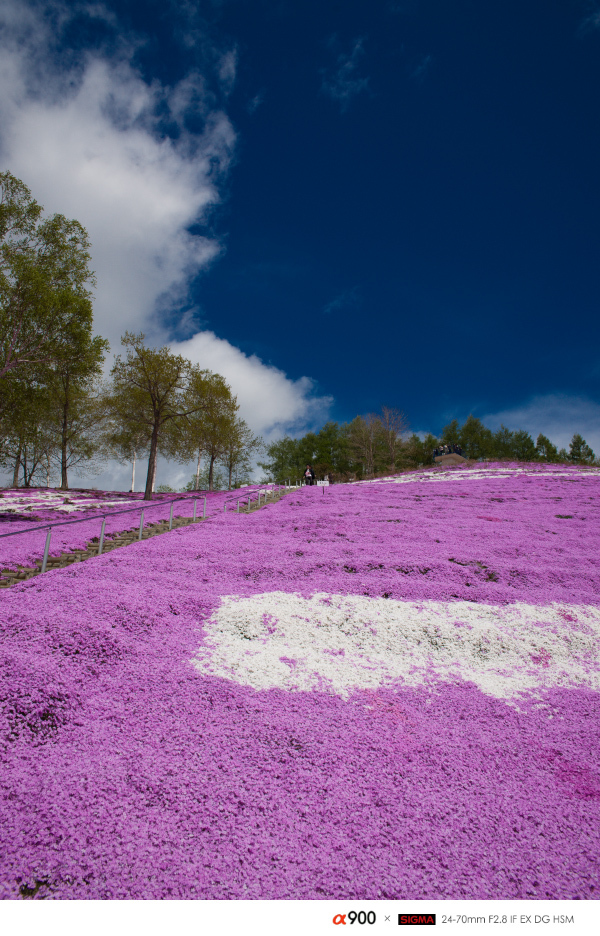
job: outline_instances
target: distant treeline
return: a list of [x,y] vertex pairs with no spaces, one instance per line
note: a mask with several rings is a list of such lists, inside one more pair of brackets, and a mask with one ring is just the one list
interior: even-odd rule
[[432,464],[434,448],[443,445],[460,445],[464,458],[494,460],[558,462],[596,465],[595,454],[579,433],[573,436],[568,450],[559,449],[542,433],[535,440],[524,430],[513,431],[502,425],[495,433],[472,415],[461,425],[455,420],[445,426],[439,438],[429,433],[423,440],[417,434],[407,435],[407,419],[401,411],[383,408],[382,413],[356,417],[352,422],[344,424],[329,422],[317,433],[311,432],[298,439],[286,437],[267,447],[267,460],[259,463],[270,480],[281,481],[300,478],[307,464],[312,465],[318,478],[328,476],[334,481],[360,479]]

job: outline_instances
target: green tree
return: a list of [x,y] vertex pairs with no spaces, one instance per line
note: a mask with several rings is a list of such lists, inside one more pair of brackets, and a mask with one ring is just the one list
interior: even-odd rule
[[590,464],[594,462],[595,458],[594,452],[578,432],[571,439],[569,451],[569,460],[577,463]]
[[538,458],[543,459],[548,462],[554,462],[558,460],[558,453],[557,448],[547,437],[542,434],[539,434],[536,443],[536,454]]
[[[197,462],[196,476],[200,485],[201,461],[203,455],[212,458],[212,476],[215,470],[215,461],[223,454],[226,434],[231,430],[232,422],[226,417],[234,408],[237,413],[237,402],[232,395],[230,387],[221,375],[194,367],[191,373],[186,396],[189,411],[185,418],[171,423],[166,429],[161,442],[160,450],[163,455],[181,462],[187,462],[195,458]],[[220,431],[222,436],[217,440]]]
[[[205,464],[201,469],[199,474],[194,473],[185,488],[186,491],[205,491],[209,490],[209,465]],[[212,491],[221,491],[227,489],[227,483],[225,473],[218,464],[213,465],[212,482]]]
[[220,462],[226,470],[228,475],[228,489],[242,482],[247,483],[251,473],[251,456],[262,449],[264,444],[262,439],[254,435],[244,420],[236,417],[226,428],[223,451],[220,457]]
[[404,447],[403,445],[402,434],[408,430],[408,420],[405,414],[400,410],[383,406],[379,419],[381,427],[380,432],[381,444],[386,453],[387,461],[387,470],[394,472],[397,462],[400,458]]
[[380,419],[374,414],[368,414],[364,417],[359,415],[347,426],[347,434],[349,449],[354,461],[360,466],[362,477],[371,477],[379,470],[385,469],[386,453],[386,447]]
[[79,474],[95,473],[104,453],[103,438],[106,415],[105,396],[97,385],[90,382],[82,383],[75,382],[69,386],[65,386],[62,382],[58,383],[54,414],[54,424],[56,443],[54,450],[54,461],[61,478],[61,489],[68,490],[68,471],[75,468]]
[[203,448],[208,460],[208,490],[212,491],[214,487],[214,480],[215,464],[222,461],[227,452],[228,441],[234,434],[234,427],[239,407],[235,398],[231,396],[229,400],[214,400],[204,414],[203,427]]
[[[308,462],[313,465],[316,475],[324,479],[326,475],[337,481],[347,480],[354,470],[350,454],[347,431],[335,422],[331,421],[324,425],[318,433],[309,434],[313,449],[304,462],[300,461],[296,468],[301,473]],[[305,452],[299,452],[300,458]]]
[[71,328],[71,341],[51,367],[48,388],[54,402],[60,437],[60,455],[61,489],[68,489],[68,468],[77,467],[81,471],[91,467],[91,459],[102,451],[102,433],[106,412],[106,396],[100,392],[98,382],[102,372],[102,365],[110,343],[98,336],[92,337],[90,328]]
[[413,467],[421,465],[433,464],[433,451],[440,443],[438,439],[430,433],[423,439],[413,433],[406,443],[406,455],[408,464]]
[[525,430],[519,430],[513,433],[512,450],[513,458],[518,461],[534,461],[537,455],[535,443],[530,435]]
[[[115,424],[114,420],[109,420],[103,439],[103,449],[106,457],[113,458],[121,463],[131,463],[132,469],[131,491],[135,491],[135,472],[137,460],[148,452],[151,436],[150,428],[146,425],[130,426],[125,423]],[[110,413],[110,401],[106,408]]]
[[277,483],[284,483],[287,479],[294,483],[300,479],[302,472],[302,455],[300,451],[300,441],[287,436],[269,444],[266,448],[267,460],[258,462],[258,464],[265,472],[267,480]]
[[493,457],[499,459],[514,459],[515,434],[502,424],[493,436]]
[[3,438],[0,450],[0,464],[6,468],[10,467],[13,472],[12,487],[18,487],[21,473],[24,486],[29,487],[44,480],[48,483],[51,462],[55,453],[57,443],[53,418],[52,402],[44,388],[25,381],[20,381],[20,394],[8,411],[3,422]]
[[118,355],[111,371],[112,382],[110,396],[113,425],[127,432],[146,429],[149,436],[149,459],[144,498],[149,501],[152,497],[158,449],[166,428],[171,422],[174,428],[180,427],[183,431],[187,418],[203,409],[207,403],[195,392],[198,369],[180,355],[173,354],[168,347],[153,349],[144,346],[144,334],[135,335],[129,332],[121,339],[125,350],[125,359]]
[[482,421],[470,414],[460,430],[459,443],[463,450],[463,454],[468,458],[475,459],[490,457],[494,455],[494,442],[492,432],[483,425]]
[[0,179],[0,407],[5,409],[7,397],[3,388],[7,378],[19,377],[31,366],[50,365],[65,356],[70,345],[74,328],[91,328],[92,306],[90,288],[94,283],[94,274],[89,270],[90,248],[87,232],[78,222],[57,214],[47,218],[42,217],[43,209],[33,198],[27,186],[8,172],[2,172]]
[[456,445],[460,444],[461,435],[459,423],[457,419],[454,419],[443,428],[440,440],[441,443],[447,445]]

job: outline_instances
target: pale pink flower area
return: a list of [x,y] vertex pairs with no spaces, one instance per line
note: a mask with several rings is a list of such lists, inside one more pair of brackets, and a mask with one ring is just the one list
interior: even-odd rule
[[600,883],[600,475],[580,469],[497,465],[416,475],[372,483],[303,489],[248,515],[215,510],[210,522],[177,530],[66,569],[52,571],[0,593],[2,731],[1,898],[400,899],[598,899]]

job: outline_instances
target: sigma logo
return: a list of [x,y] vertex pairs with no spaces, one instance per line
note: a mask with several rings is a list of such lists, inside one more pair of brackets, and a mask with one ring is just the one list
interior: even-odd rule
[[398,925],[436,925],[436,914],[398,914]]

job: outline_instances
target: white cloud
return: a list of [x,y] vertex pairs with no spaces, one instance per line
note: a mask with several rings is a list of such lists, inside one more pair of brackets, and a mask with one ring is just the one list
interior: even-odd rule
[[583,34],[593,31],[600,28],[600,9],[596,3],[593,9],[585,16],[580,25],[580,32]]
[[323,313],[328,315],[334,313],[342,312],[360,307],[360,297],[356,286],[343,291],[326,304],[323,309]]
[[[4,29],[1,42],[0,151],[3,165],[25,181],[48,212],[62,212],[81,221],[90,233],[98,282],[95,307],[96,328],[114,344],[126,328],[161,336],[160,313],[184,301],[190,279],[209,264],[222,250],[217,238],[192,236],[188,226],[206,220],[210,207],[219,200],[218,184],[229,163],[236,135],[225,113],[211,107],[200,76],[191,75],[172,88],[145,82],[123,54],[110,58],[90,53],[64,72],[51,65],[51,39],[33,8],[5,0],[0,7]],[[192,109],[204,116],[204,131],[193,135],[185,130],[184,115]],[[166,116],[181,131],[175,140],[160,131]]]
[[[235,130],[203,75],[194,70],[173,86],[146,81],[131,62],[138,38],[115,39],[118,50],[56,55],[56,40],[75,11],[112,21],[102,4],[0,0],[0,165],[23,180],[48,213],[59,212],[78,219],[88,230],[92,244],[92,265],[96,272],[95,327],[117,351],[124,330],[144,331],[150,343],[163,344],[171,337],[164,321],[179,317],[180,335],[191,315],[179,311],[187,302],[190,283],[220,255],[223,246],[215,233],[190,234],[190,227],[208,223],[236,144]],[[249,424],[267,436],[310,420],[330,401],[314,399],[311,379],[289,380],[283,372],[241,352],[212,333],[198,334],[185,344],[204,366],[223,373],[239,396]],[[221,54],[212,49],[206,75],[216,62],[221,95],[231,89],[236,73],[236,50]],[[202,121],[202,132],[190,132],[186,120]],[[120,483],[120,470],[114,470],[115,483]]]
[[600,404],[584,397],[561,394],[537,395],[522,405],[481,417],[484,424],[495,430],[502,424],[511,429],[523,429],[529,432],[535,440],[541,432],[560,448],[564,447],[568,450],[569,443],[574,433],[580,433],[597,454],[600,454]]
[[419,83],[423,82],[427,74],[430,70],[433,62],[433,58],[431,54],[423,56],[417,64],[410,69],[410,77]]
[[264,92],[259,92],[249,101],[246,108],[249,115],[253,115],[259,107],[260,107],[264,100]]
[[229,94],[233,88],[235,82],[237,70],[237,50],[233,49],[225,53],[221,58],[219,62],[218,71],[219,78],[222,87],[225,93]]
[[246,355],[240,350],[211,332],[206,331],[197,334],[188,340],[171,345],[173,349],[201,366],[222,374],[229,383],[241,406],[240,413],[254,431],[268,439],[278,437],[285,431],[301,431],[325,420],[333,398],[314,396],[314,383],[306,376],[292,382],[279,368],[265,364],[255,355]]
[[[337,54],[334,68],[328,71],[322,70],[323,78],[321,90],[339,104],[343,112],[347,110],[352,99],[358,94],[368,89],[369,79],[358,74],[358,69],[360,61],[364,54],[363,44],[364,40],[360,38],[355,40],[349,53],[341,52]],[[333,37],[330,44],[333,48],[337,45],[337,37]]]

